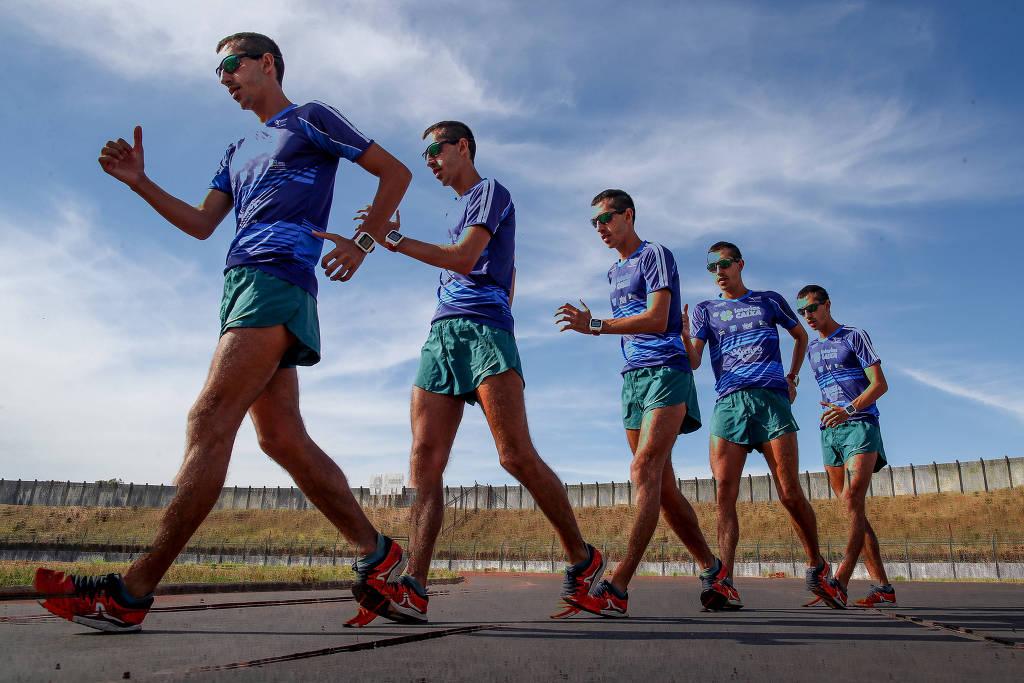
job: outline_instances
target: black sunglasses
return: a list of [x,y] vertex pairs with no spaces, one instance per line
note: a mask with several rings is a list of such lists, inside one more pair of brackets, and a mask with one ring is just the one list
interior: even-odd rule
[[233,54],[226,56],[215,70],[216,76],[221,77],[222,72],[233,73],[241,67],[241,58],[260,59],[265,53],[242,53],[238,54]]

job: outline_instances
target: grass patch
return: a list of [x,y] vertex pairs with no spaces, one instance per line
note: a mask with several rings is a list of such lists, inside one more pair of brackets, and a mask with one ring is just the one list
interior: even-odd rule
[[[219,564],[174,564],[163,579],[163,583],[195,583],[214,584],[247,583],[255,584],[281,582],[298,583],[310,585],[330,581],[352,580],[356,577],[349,566],[269,566],[223,563]],[[42,563],[23,561],[0,561],[0,587],[31,586],[36,568]],[[124,573],[129,563],[111,562],[43,562],[46,567],[76,574],[100,575],[110,573]],[[452,578],[458,576],[456,572],[442,571],[430,571],[430,578]]]
[[[948,538],[953,537],[956,561],[992,561],[992,537],[997,537],[999,561],[1024,561],[1024,488],[965,494],[946,493],[867,499],[868,516],[882,543],[883,556],[892,560],[943,560],[949,558]],[[334,528],[317,510],[215,510],[200,527],[190,547],[205,556],[217,556],[221,548],[250,556],[265,554],[288,555],[301,559],[309,555],[348,556],[355,554]],[[128,552],[138,552],[152,540],[162,511],[157,509],[0,506],[0,542],[125,545]],[[447,510],[435,558],[482,559],[547,559],[562,562],[562,554],[549,524],[540,511],[526,510]],[[738,560],[787,561],[802,554],[786,513],[778,502],[747,502],[738,503],[741,536]],[[576,509],[582,534],[592,543],[615,554],[625,547],[634,513],[628,506]],[[814,500],[822,549],[840,553],[845,544],[847,519],[839,499]],[[689,556],[664,522],[660,522],[645,560],[688,560]],[[368,517],[382,532],[400,539],[408,536],[408,509],[367,508]],[[702,530],[713,547],[716,534],[715,504],[693,504]]]

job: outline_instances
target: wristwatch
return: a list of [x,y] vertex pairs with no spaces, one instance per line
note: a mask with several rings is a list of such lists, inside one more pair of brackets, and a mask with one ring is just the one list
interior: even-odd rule
[[375,243],[373,237],[368,233],[364,231],[360,231],[355,235],[354,240],[357,247],[367,254],[371,253],[375,247]]
[[591,318],[589,322],[589,329],[591,333],[596,334],[600,334],[603,328],[603,319]]
[[793,374],[789,374],[785,376],[793,382],[794,387],[798,387],[800,379],[798,375]]
[[848,416],[852,416],[858,411],[855,407],[852,402],[844,406],[844,410]]
[[397,230],[390,230],[385,237],[385,245],[392,251],[396,250],[398,246],[404,238],[404,235]]

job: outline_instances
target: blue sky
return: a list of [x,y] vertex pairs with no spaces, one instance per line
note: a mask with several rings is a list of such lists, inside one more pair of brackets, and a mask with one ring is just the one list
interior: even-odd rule
[[[185,414],[200,388],[216,341],[221,269],[234,226],[229,218],[205,243],[185,237],[97,167],[102,142],[144,125],[148,173],[168,190],[192,202],[201,199],[227,143],[259,125],[251,113],[240,111],[214,77],[216,40],[238,30],[257,30],[277,38],[287,60],[285,90],[294,101],[326,100],[412,168],[415,178],[401,209],[405,233],[442,242],[452,195],[422,166],[420,131],[436,119],[464,119],[478,135],[478,168],[509,187],[517,206],[517,324],[532,431],[540,452],[566,481],[626,480],[629,457],[619,417],[620,355],[616,338],[559,334],[551,320],[557,305],[583,297],[598,314],[608,314],[606,270],[614,258],[588,226],[590,197],[606,187],[622,187],[637,200],[639,235],[669,246],[679,263],[684,299],[692,305],[717,293],[703,268],[706,247],[718,238],[737,242],[745,251],[747,285],[793,297],[801,285],[815,281],[831,291],[836,319],[871,332],[891,386],[880,405],[886,447],[892,464],[1020,455],[1024,424],[1024,370],[1017,346],[1022,327],[1014,300],[1024,204],[1024,97],[1017,46],[1024,19],[1017,3],[728,3],[557,3],[245,2],[12,2],[0,7],[0,38],[5,46],[5,146],[9,161],[0,170],[0,350],[6,359],[0,403],[0,477],[170,482],[181,460]],[[299,373],[308,430],[359,485],[377,473],[406,470],[409,443],[408,393],[433,306],[437,271],[379,249],[349,284],[321,284],[320,306],[325,361]],[[448,470],[448,483],[506,482],[480,411],[468,410]],[[260,453],[248,422],[237,440],[229,484],[287,485],[288,476]],[[347,232],[353,210],[370,200],[375,185],[357,166],[341,165],[331,227]],[[807,367],[795,409],[801,426],[801,467],[820,470],[817,391]],[[680,476],[707,476],[707,427],[677,443],[673,458]],[[696,373],[701,409],[709,419],[714,400],[709,362]],[[755,456],[749,471],[766,471]]]

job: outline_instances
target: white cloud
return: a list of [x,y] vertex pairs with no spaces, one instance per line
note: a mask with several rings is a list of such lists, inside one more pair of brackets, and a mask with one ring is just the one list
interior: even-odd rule
[[[6,20],[22,25],[47,44],[92,59],[124,78],[136,81],[173,78],[187,83],[213,82],[216,63],[215,46],[219,39],[240,30],[254,30],[272,36],[281,47],[286,60],[286,90],[303,98],[342,101],[365,117],[410,120],[421,126],[423,121],[457,111],[469,114],[508,114],[517,111],[518,104],[500,96],[453,50],[412,29],[400,5],[358,1],[328,3],[303,0],[286,3],[250,0],[241,12],[238,3],[189,0],[171,3],[101,0],[43,0],[31,3],[17,0],[0,11]],[[443,99],[436,94],[443,87]]]
[[[989,370],[973,373],[970,378],[959,377],[955,379],[940,376],[932,372],[910,367],[899,367],[901,372],[924,385],[951,395],[967,399],[974,402],[1006,412],[1024,423],[1024,392],[1020,391],[1021,382],[1012,380],[1013,372],[998,372],[994,374]],[[979,377],[995,377],[1000,378],[993,380],[979,379]]]

